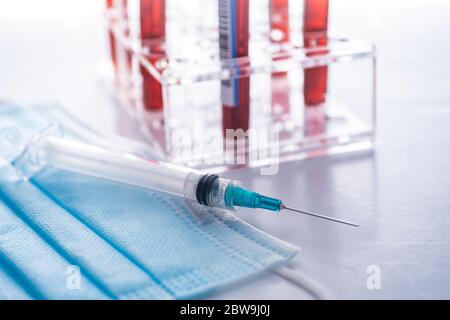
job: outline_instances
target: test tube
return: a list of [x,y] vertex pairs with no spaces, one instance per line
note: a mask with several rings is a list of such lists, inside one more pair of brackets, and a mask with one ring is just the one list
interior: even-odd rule
[[[219,0],[219,21],[220,55],[221,59],[226,60],[234,59],[248,56],[249,50],[249,0]],[[250,84],[250,78],[247,76],[239,77],[240,71],[238,66],[234,66],[238,76],[228,80],[223,80],[221,84],[221,92],[223,119],[223,131],[226,136],[226,129],[236,129],[248,130],[249,124]]]
[[[132,78],[131,67],[131,59],[132,55],[129,49],[125,45],[123,41],[119,41],[115,38],[115,52],[116,60],[117,76],[118,84],[128,90],[131,83]],[[116,30],[121,32],[120,36],[125,38],[129,38],[129,28],[128,13],[127,0],[114,0],[114,5],[117,11],[117,26],[120,27]]]
[[[303,35],[305,48],[309,48],[317,46],[323,46],[327,44],[328,14],[328,0],[304,0],[304,8]],[[316,106],[324,102],[327,89],[328,66],[320,66],[318,67],[310,68],[304,70],[304,98],[306,107]],[[322,54],[321,52],[307,54],[312,55]]]
[[290,38],[289,19],[289,0],[269,0],[269,15],[270,19],[271,39],[272,42],[281,43],[285,43],[289,42]]
[[[124,21],[125,33],[125,37],[128,38],[130,37],[130,26],[128,0],[122,0],[122,16]],[[126,51],[126,68],[127,72],[128,80],[131,84],[132,74],[132,53],[131,49],[127,48]]]
[[[153,64],[165,54],[162,46],[166,33],[166,9],[165,0],[140,0],[140,35],[142,44],[150,49],[150,56],[149,60]],[[163,109],[163,104],[162,87],[159,81],[152,76],[141,64],[140,67],[140,72],[142,76],[143,84],[143,104],[145,109],[157,111]]]
[[152,39],[163,38],[165,35],[165,0],[140,0],[140,7],[141,15],[140,19],[141,25],[140,24],[141,37],[143,39]]
[[115,0],[106,0],[106,4],[108,20],[108,38],[110,49],[110,55],[113,66],[116,72],[117,70],[117,64],[116,45],[116,40],[114,35],[111,29],[112,19],[111,15],[113,10],[115,6]]
[[[280,51],[283,51],[283,44],[290,42],[289,11],[289,0],[269,0],[270,39],[272,43],[281,46]],[[289,103],[289,89],[288,72],[275,72],[271,74],[272,97],[272,108],[274,115],[283,114],[288,113],[290,108]],[[278,59],[274,58],[275,62]]]

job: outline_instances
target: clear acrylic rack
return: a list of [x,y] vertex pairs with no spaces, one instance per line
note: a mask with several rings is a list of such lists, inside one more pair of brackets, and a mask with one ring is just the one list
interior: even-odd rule
[[[217,1],[203,0],[166,0],[166,37],[142,40],[139,35],[139,1],[129,1],[124,15],[123,8],[116,6],[108,11],[108,24],[115,41],[116,57],[116,94],[131,113],[153,151],[157,153],[161,159],[203,169],[219,171],[242,166],[263,166],[272,163],[372,148],[375,134],[376,96],[376,51],[372,44],[330,32],[326,44],[304,48],[302,33],[302,1],[291,1],[289,12],[290,41],[282,43],[273,40],[277,37],[276,30],[269,30],[268,0],[250,0],[250,23],[249,56],[225,60],[219,57],[218,11]],[[243,131],[248,134],[241,145],[234,140],[230,157],[230,138],[224,138],[221,89],[223,81],[230,81],[250,78],[248,126]],[[305,70],[327,66],[327,83],[324,101],[313,106],[306,105],[304,97]],[[143,85],[145,77],[153,79],[159,86],[162,96],[161,109],[149,109],[145,104],[144,95],[157,96],[157,92],[144,92],[149,89]]]

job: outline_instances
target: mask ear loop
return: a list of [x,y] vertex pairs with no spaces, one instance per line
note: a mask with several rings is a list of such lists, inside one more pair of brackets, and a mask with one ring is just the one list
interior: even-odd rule
[[308,277],[299,271],[290,268],[286,266],[281,266],[271,271],[279,276],[287,280],[295,285],[299,287],[311,295],[314,299],[321,300],[326,300],[330,299],[330,296],[325,288],[314,280]]

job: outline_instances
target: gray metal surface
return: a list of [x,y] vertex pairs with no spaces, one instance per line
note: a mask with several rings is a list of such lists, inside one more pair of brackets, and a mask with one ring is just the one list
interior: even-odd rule
[[[241,210],[238,216],[271,234],[302,248],[290,266],[317,281],[335,298],[450,298],[450,13],[450,4],[443,1],[365,1],[334,2],[333,23],[357,37],[374,40],[379,50],[379,89],[378,136],[376,152],[314,159],[283,164],[278,174],[271,177],[260,176],[258,169],[233,171],[226,176],[240,179],[249,187],[266,194],[282,198],[288,205],[360,223],[359,229],[294,214],[274,215]],[[119,122],[118,118],[111,110],[110,102],[98,81],[98,63],[105,55],[106,37],[99,21],[100,9],[93,5],[95,11],[83,10],[70,15],[70,7],[63,16],[45,18],[10,16],[2,8],[0,43],[0,98],[26,103],[57,101],[92,125],[106,131],[113,131]],[[211,298],[287,298],[309,298],[306,293],[288,281],[272,273],[267,274],[216,295]],[[381,272],[381,290],[367,289],[367,267],[377,265]]]

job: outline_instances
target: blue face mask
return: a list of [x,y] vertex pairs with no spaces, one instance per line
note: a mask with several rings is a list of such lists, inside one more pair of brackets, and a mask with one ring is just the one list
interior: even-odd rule
[[[183,201],[159,193],[72,173],[47,169],[41,172],[29,182],[19,181],[10,165],[3,165],[0,170],[0,298],[40,298],[63,299],[73,298],[100,299],[170,299],[200,297],[284,263],[295,254],[297,249],[252,227],[227,212],[210,210],[206,219],[193,215]],[[0,118],[5,123],[14,123],[21,126],[22,136],[30,136],[57,119],[64,128],[72,128],[71,135],[94,144],[105,140],[90,132],[88,140],[85,133],[80,134],[68,120],[58,116],[49,121],[44,108],[32,111],[18,108],[2,111],[0,104]],[[38,111],[40,117],[30,117],[30,113]],[[47,108],[47,112],[55,116],[55,109]]]

